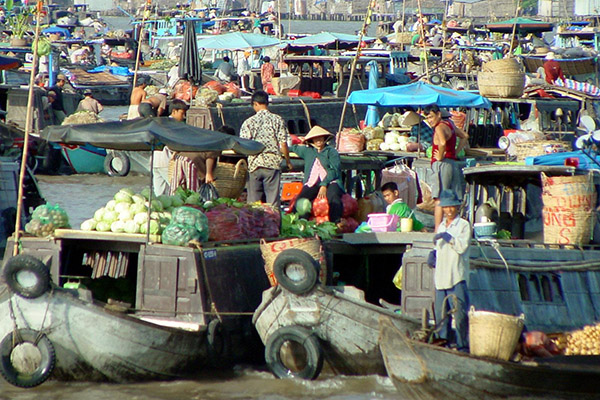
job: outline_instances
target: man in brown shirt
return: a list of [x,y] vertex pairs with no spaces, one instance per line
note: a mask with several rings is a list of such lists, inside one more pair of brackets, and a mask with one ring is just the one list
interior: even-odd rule
[[103,111],[103,107],[100,102],[93,98],[93,95],[91,89],[84,89],[84,99],[79,103],[76,111],[89,111],[95,113],[96,115]]

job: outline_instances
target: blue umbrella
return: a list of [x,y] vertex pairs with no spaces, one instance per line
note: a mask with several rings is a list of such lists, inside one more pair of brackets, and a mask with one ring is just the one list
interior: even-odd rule
[[274,46],[279,44],[279,40],[270,36],[260,34],[236,32],[226,34],[218,35],[216,36],[198,41],[198,47],[206,49],[233,50],[241,50],[253,48],[261,48]]
[[491,104],[489,100],[484,97],[477,94],[465,91],[459,91],[429,84],[420,81],[411,84],[356,91],[352,92],[347,101],[350,104],[357,104],[381,106],[423,106],[435,104],[441,107],[459,107],[461,106],[479,108],[490,108]]
[[[370,67],[368,78],[368,90],[377,89],[379,76],[377,65],[376,61],[372,60],[367,63],[367,66]],[[369,105],[366,113],[365,120],[366,125],[371,127],[376,126],[380,119],[377,109],[377,107],[373,105]]]
[[[290,46],[295,47],[303,47],[326,46],[334,44],[343,45],[358,45],[359,37],[355,35],[331,32],[323,32],[316,34],[297,39],[289,42]],[[371,42],[376,39],[372,37],[363,37],[362,40],[366,42]]]

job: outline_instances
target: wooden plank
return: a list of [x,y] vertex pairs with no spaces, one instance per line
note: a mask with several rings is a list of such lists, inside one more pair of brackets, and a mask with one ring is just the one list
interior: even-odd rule
[[[145,243],[147,235],[143,234],[117,233],[109,232],[87,231],[72,229],[56,229],[54,235],[55,238],[66,239],[78,239],[101,240],[106,241],[106,240],[130,242],[141,243]],[[156,243],[160,243],[160,235],[150,235],[150,242]]]

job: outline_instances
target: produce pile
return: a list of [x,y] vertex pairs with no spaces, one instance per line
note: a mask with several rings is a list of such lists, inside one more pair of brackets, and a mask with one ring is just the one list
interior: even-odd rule
[[52,235],[57,228],[68,228],[70,227],[67,214],[60,206],[56,205],[45,204],[37,207],[33,212],[31,221],[25,225],[25,231],[30,234],[40,237],[47,237]]
[[600,323],[586,326],[583,329],[571,332],[565,335],[562,335],[555,340],[557,347],[564,352],[565,355],[600,355]]
[[98,116],[94,112],[82,110],[70,115],[65,118],[61,125],[68,125],[89,124],[103,122],[105,121]]
[[208,240],[209,234],[208,220],[205,214],[201,211],[195,208],[183,206],[173,209],[171,221],[168,226],[164,229],[161,239],[162,243],[167,244],[181,246],[186,246],[190,241],[194,240],[203,242]]

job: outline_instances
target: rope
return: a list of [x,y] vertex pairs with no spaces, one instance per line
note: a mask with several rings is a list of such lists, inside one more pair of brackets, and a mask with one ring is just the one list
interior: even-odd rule
[[209,299],[211,306],[211,313],[215,313],[219,321],[222,322],[222,318],[220,313],[218,312],[212,293],[210,286],[208,275],[206,268],[205,258],[204,257],[201,243],[194,241],[189,242],[194,245],[198,249],[200,253],[200,258],[202,270],[204,277]]
[[305,102],[300,98],[298,98],[302,105],[307,119],[309,128],[312,128],[311,119],[309,110]]
[[45,323],[49,308],[50,304],[50,301],[54,292],[54,287],[52,287],[46,303],[46,307],[42,321],[39,331],[35,339],[35,344],[37,345],[43,336],[44,335],[43,328]]
[[220,103],[218,103],[216,104],[218,116],[220,117],[222,124],[222,125],[226,125],[223,111],[223,105]]

